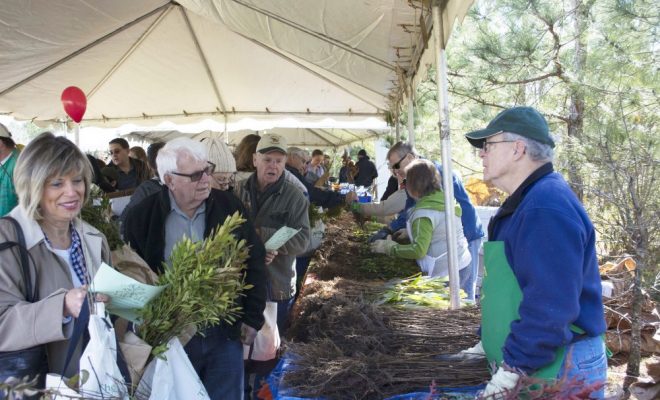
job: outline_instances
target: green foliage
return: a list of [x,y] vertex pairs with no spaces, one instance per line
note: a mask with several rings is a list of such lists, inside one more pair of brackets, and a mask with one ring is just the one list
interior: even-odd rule
[[[532,105],[547,117],[552,131],[560,140],[556,148],[555,167],[567,177],[582,199],[597,228],[599,247],[603,257],[630,254],[647,269],[647,286],[659,272],[660,254],[659,234],[660,226],[658,194],[660,147],[658,131],[660,81],[657,67],[660,14],[656,2],[648,0],[617,0],[556,2],[548,0],[488,0],[475,2],[462,25],[455,29],[448,51],[452,146],[452,160],[464,176],[473,174],[481,178],[481,160],[463,137],[466,132],[484,127],[500,110],[516,105]],[[415,100],[419,121],[416,125],[417,146],[428,158],[439,159],[439,148],[435,71],[430,71],[428,80],[418,85]]]
[[[382,296],[379,304],[387,303],[403,307],[425,307],[441,309],[448,309],[450,305],[450,291],[448,285],[448,277],[436,278],[423,277],[420,272],[408,278],[400,280],[387,287]],[[461,298],[465,298],[465,294],[461,289]]]
[[143,321],[139,328],[140,337],[154,348],[154,355],[166,350],[166,344],[173,336],[178,336],[191,326],[200,331],[208,327],[219,324],[221,320],[233,323],[241,310],[236,301],[243,291],[252,287],[245,284],[242,273],[249,252],[244,240],[238,241],[231,233],[245,221],[238,213],[234,213],[204,241],[195,243],[186,237],[175,245],[170,258],[171,266],[165,266],[165,271],[159,278],[158,284],[167,286],[160,295],[141,310],[140,316]]
[[108,242],[111,251],[119,248],[124,244],[120,237],[119,230],[116,223],[111,220],[111,208],[109,200],[97,186],[93,185],[89,201],[83,207],[81,211],[81,218],[104,234]]

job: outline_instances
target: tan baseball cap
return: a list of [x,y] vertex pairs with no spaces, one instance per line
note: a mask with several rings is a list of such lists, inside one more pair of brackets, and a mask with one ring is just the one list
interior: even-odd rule
[[287,145],[286,140],[283,136],[276,134],[263,134],[257,145],[256,151],[260,153],[265,154],[273,151],[277,151],[287,155]]

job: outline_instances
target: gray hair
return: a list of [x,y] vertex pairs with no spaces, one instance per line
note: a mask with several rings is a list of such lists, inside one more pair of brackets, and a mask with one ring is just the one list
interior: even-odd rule
[[415,148],[408,142],[399,141],[390,148],[387,154],[386,158],[389,159],[392,154],[396,154],[399,158],[403,157],[408,154],[411,154],[417,158],[419,155]]
[[208,161],[207,150],[206,145],[200,142],[185,137],[181,137],[168,142],[158,153],[156,161],[159,177],[164,181],[165,176],[172,172],[176,172],[178,168],[177,163],[178,158],[182,156],[187,156],[197,161]]
[[514,133],[508,132],[503,132],[503,136],[504,140],[513,140],[511,141],[519,140],[525,143],[526,147],[526,151],[532,161],[552,162],[554,158],[554,149],[550,145],[542,143],[532,139]]
[[303,159],[305,159],[309,152],[306,150],[302,149],[298,147],[289,147],[287,150],[287,156],[289,157],[293,156],[297,156]]
[[50,132],[44,132],[31,141],[19,155],[14,172],[15,189],[21,206],[29,217],[37,221],[42,220],[43,216],[40,211],[40,204],[45,187],[50,179],[54,177],[65,176],[78,173],[82,175],[85,185],[83,204],[88,201],[92,177],[92,167],[87,157],[73,142],[62,136],[56,136]]

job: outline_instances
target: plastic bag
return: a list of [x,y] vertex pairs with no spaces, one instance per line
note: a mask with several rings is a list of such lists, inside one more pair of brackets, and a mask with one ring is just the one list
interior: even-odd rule
[[90,316],[88,327],[90,339],[80,359],[80,364],[81,377],[84,371],[88,372],[88,378],[82,382],[80,389],[85,398],[99,398],[128,399],[127,391],[122,374],[117,364],[117,344],[114,327],[106,314],[104,303],[95,303],[95,313]]
[[252,346],[243,345],[244,353],[244,360],[267,361],[275,359],[281,342],[277,324],[277,302],[267,302],[264,311],[265,323],[259,331]]
[[137,390],[136,397],[152,400],[204,400],[209,399],[206,389],[193,367],[178,338],[172,338],[168,344],[168,350],[150,362],[146,368]]

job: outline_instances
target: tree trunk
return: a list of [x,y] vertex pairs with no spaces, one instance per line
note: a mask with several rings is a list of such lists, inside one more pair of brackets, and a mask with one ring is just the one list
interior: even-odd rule
[[[584,0],[572,0],[575,42],[573,67],[577,82],[570,83],[570,101],[567,134],[578,142],[582,140],[585,103],[583,88],[582,86],[587,56],[585,41],[585,33],[588,20],[589,9],[590,5],[584,4]],[[580,161],[573,159],[569,159],[568,172],[571,187],[581,201],[583,200],[584,190],[584,183],[579,169]]]
[[627,393],[629,387],[632,383],[636,382],[640,372],[641,348],[641,305],[643,300],[641,284],[642,269],[639,264],[635,270],[635,276],[634,280],[631,322],[632,327],[631,332],[631,344],[626,373],[626,377],[623,384],[624,389]]

